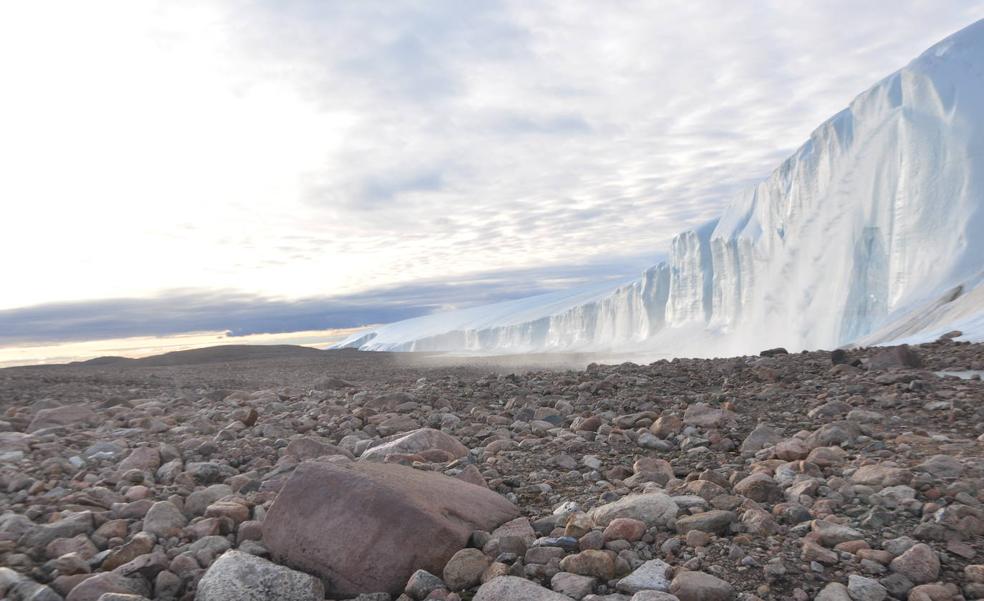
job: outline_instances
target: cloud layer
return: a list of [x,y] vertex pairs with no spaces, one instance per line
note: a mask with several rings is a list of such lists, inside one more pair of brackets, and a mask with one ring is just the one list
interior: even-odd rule
[[540,290],[570,274],[615,275],[640,267],[640,257],[655,257],[670,236],[715,215],[739,189],[765,176],[817,126],[863,90],[944,36],[984,16],[984,0],[829,2],[632,1],[616,3],[493,1],[483,3],[289,0],[278,2],[110,0],[96,4],[54,3],[62,18],[53,23],[49,3],[10,3],[0,7],[0,70],[8,78],[0,105],[0,158],[7,170],[0,183],[6,226],[0,245],[7,273],[0,297],[0,338],[118,335],[142,322],[152,331],[175,332],[207,322],[220,329],[321,328],[397,319],[445,305],[463,305]]

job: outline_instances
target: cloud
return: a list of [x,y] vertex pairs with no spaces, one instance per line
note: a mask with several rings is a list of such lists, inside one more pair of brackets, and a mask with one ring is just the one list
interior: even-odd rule
[[654,260],[649,256],[621,258],[616,264],[599,262],[582,265],[552,266],[539,269],[482,273],[436,281],[423,281],[404,286],[388,287],[347,295],[290,300],[234,291],[198,290],[171,290],[152,298],[128,298],[56,303],[0,311],[0,345],[14,345],[168,335],[206,331],[228,331],[231,336],[348,328],[397,321],[437,311],[508,300],[606,280],[615,282],[637,274],[633,269]]

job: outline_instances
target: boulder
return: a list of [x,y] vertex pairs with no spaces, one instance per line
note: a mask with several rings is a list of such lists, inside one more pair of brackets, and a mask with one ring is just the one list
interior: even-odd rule
[[397,465],[368,462],[348,462],[343,464],[304,462],[295,469],[270,509],[263,524],[263,541],[275,561],[318,576],[328,581],[330,595],[342,597],[384,591],[398,596],[412,574],[419,568],[438,575],[454,554],[464,548],[473,530],[489,531],[518,515],[518,509],[503,497],[487,489],[438,474]]
[[229,550],[217,559],[202,577],[198,584],[196,596],[197,601],[322,601],[325,597],[323,583],[313,576],[278,565],[259,557],[235,550]]
[[468,453],[468,448],[452,436],[438,430],[427,428],[421,428],[410,432],[397,434],[384,438],[363,452],[359,459],[371,461],[383,461],[387,455],[393,454],[410,455],[430,450],[444,450],[454,458],[465,457]]

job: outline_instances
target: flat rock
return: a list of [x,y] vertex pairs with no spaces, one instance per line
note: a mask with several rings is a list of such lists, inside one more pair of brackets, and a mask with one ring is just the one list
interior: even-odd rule
[[263,527],[263,542],[277,562],[328,579],[330,595],[353,596],[360,593],[385,591],[395,595],[401,592],[410,576],[418,569],[441,574],[448,560],[465,546],[473,530],[489,531],[518,515],[518,509],[503,497],[489,490],[438,474],[397,465],[368,462],[351,462],[343,465],[305,461],[295,469],[267,514]]

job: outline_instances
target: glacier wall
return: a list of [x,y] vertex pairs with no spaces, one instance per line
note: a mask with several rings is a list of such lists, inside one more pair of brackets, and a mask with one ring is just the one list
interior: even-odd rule
[[[496,352],[656,349],[672,354],[704,355],[745,352],[779,344],[788,348],[830,348],[865,339],[893,324],[907,323],[906,336],[918,336],[906,314],[920,311],[959,290],[951,302],[962,296],[960,316],[984,314],[979,287],[984,275],[984,19],[938,43],[901,70],[882,80],[813,132],[810,139],[764,181],[740,194],[718,219],[674,237],[667,257],[635,280],[617,285],[551,294],[407,320],[356,335],[340,345],[372,350],[422,350]],[[937,307],[937,315],[951,314]]]

